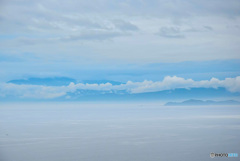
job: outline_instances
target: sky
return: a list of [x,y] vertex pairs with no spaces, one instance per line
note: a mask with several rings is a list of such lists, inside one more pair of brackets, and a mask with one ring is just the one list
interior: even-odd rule
[[[234,0],[152,0],[118,0],[114,1],[106,0],[93,0],[89,1],[77,0],[44,0],[40,1],[32,0],[1,0],[0,5],[0,91],[4,94],[14,92],[9,86],[14,89],[32,89],[31,85],[27,87],[6,83],[11,80],[32,78],[67,77],[79,80],[110,80],[117,81],[127,84],[127,82],[140,83],[142,91],[155,91],[163,88],[153,86],[163,83],[166,78],[176,78],[179,86],[171,85],[175,88],[181,88],[180,80],[191,80],[195,82],[218,80],[216,84],[210,87],[223,87],[232,92],[239,92],[240,60],[240,0]],[[217,83],[226,80],[232,80],[232,84],[226,83]],[[190,83],[186,88],[196,87]],[[63,89],[56,97],[67,91]],[[123,88],[131,92],[133,88]],[[151,83],[146,86],[146,82]]]

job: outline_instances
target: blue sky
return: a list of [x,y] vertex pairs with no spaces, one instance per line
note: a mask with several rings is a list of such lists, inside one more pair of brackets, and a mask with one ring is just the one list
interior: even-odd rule
[[[21,0],[2,0],[0,4],[0,72],[1,92],[6,92],[6,82],[17,79],[61,77],[68,77],[78,80],[111,80],[125,83],[129,81],[143,83],[144,81],[163,82],[165,77],[186,79],[190,79],[197,82],[204,81],[210,81],[213,77],[220,81],[231,79],[236,92],[239,88],[238,83],[240,72],[240,45],[240,0],[234,0],[201,0],[151,0],[147,1],[139,0],[123,0],[119,1],[101,0],[84,1],[80,0],[59,1],[51,0],[33,1]],[[226,82],[217,86],[230,89]],[[26,89],[33,89],[28,86]],[[9,90],[14,93],[13,89]]]

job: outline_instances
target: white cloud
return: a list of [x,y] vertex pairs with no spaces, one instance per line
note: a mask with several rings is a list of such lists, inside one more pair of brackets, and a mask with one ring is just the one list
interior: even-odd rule
[[[235,78],[227,78],[224,80],[220,80],[216,78],[213,78],[210,80],[195,81],[191,79],[186,79],[179,77],[174,76],[172,77],[168,76],[164,78],[163,81],[159,82],[146,81],[137,83],[137,85],[136,87],[131,89],[131,93],[135,93],[152,92],[165,90],[169,90],[179,88],[185,88],[189,89],[190,88],[202,88],[200,87],[207,88],[217,88],[221,87],[226,88],[228,91],[233,92],[240,92],[240,76],[239,76]],[[132,83],[133,82],[129,83],[132,84]]]
[[58,97],[62,96],[66,94],[66,87],[54,87],[50,86],[32,85],[18,85],[10,83],[5,83],[0,85],[0,96],[2,97],[6,97],[8,96],[13,97],[26,98],[49,99]]
[[213,78],[210,80],[195,81],[191,79],[185,79],[180,77],[172,76],[167,76],[161,81],[154,82],[146,80],[142,82],[135,82],[129,81],[125,84],[117,85],[112,85],[111,83],[101,84],[87,84],[79,83],[77,84],[71,83],[67,86],[52,86],[30,85],[18,85],[9,83],[1,84],[0,89],[1,97],[12,96],[22,98],[41,98],[48,99],[55,98],[66,95],[68,91],[69,92],[73,92],[79,89],[84,90],[108,91],[126,90],[130,93],[136,93],[153,92],[166,90],[170,90],[180,88],[184,88],[188,89],[193,88],[217,88],[222,87],[226,89],[231,92],[240,92],[240,76],[233,78],[227,78],[224,80],[220,80],[216,78]]

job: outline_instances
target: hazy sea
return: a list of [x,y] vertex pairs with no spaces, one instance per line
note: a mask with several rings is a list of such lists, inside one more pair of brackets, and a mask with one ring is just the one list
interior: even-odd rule
[[10,103],[0,103],[0,161],[199,161],[222,160],[239,160],[240,157],[234,158],[230,158],[220,157],[210,158],[210,152],[221,153],[236,153],[240,154],[240,106],[163,106],[159,103],[123,103],[118,102],[114,103]]

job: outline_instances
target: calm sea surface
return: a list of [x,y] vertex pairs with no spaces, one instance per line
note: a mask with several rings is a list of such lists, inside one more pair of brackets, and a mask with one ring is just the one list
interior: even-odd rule
[[113,103],[109,104],[99,103],[19,103],[3,104],[0,104],[0,161],[199,161],[222,160],[239,160],[240,158],[210,158],[210,152],[221,153],[238,153],[240,156],[240,106],[171,106],[163,106],[157,103]]

